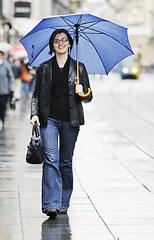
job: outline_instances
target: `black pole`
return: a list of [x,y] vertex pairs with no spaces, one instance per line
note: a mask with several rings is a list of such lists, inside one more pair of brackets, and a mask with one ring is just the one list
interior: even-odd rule
[[76,30],[75,29],[76,36],[75,34],[76,40],[76,44],[78,44],[79,40],[78,32],[79,24],[75,24]]

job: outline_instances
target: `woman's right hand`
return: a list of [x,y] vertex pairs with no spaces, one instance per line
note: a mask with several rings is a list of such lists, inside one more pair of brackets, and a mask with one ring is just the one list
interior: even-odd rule
[[35,121],[39,127],[40,125],[39,119],[37,115],[35,115],[31,118],[30,122],[33,126]]

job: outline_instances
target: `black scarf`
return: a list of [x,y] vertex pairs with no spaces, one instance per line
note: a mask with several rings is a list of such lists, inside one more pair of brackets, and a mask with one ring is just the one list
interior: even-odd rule
[[61,72],[57,62],[56,57],[55,55],[52,60],[52,89],[52,94],[58,96],[62,96],[68,94],[68,77],[70,61],[70,57],[68,55],[68,58]]

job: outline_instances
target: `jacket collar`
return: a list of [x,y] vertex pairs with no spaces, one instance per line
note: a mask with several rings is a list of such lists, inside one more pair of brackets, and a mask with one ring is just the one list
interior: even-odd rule
[[[70,62],[69,73],[68,78],[73,81],[73,79],[75,77],[77,77],[72,75],[77,75],[76,74],[76,70],[77,72],[76,67],[76,61],[74,59],[70,58]],[[49,71],[51,75],[50,75],[52,79],[52,58],[46,62],[43,63],[44,67],[48,70],[49,70]],[[73,78],[71,78],[71,76],[73,76],[74,77]]]

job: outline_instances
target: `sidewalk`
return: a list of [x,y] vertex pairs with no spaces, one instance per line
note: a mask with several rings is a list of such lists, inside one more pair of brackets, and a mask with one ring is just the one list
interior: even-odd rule
[[110,125],[98,115],[94,114],[94,102],[85,106],[86,125],[81,127],[79,138],[76,147],[74,158],[74,190],[69,210],[67,215],[58,215],[58,219],[50,221],[45,215],[41,213],[41,180],[42,166],[33,166],[26,164],[25,159],[26,147],[29,141],[31,133],[31,127],[29,123],[29,102],[19,102],[15,111],[9,110],[5,130],[0,133],[0,233],[0,240],[86,240],[125,240],[154,240],[154,195],[146,189],[141,181],[136,176],[138,161],[143,160],[148,161],[147,157],[123,138],[116,131],[114,132]]

